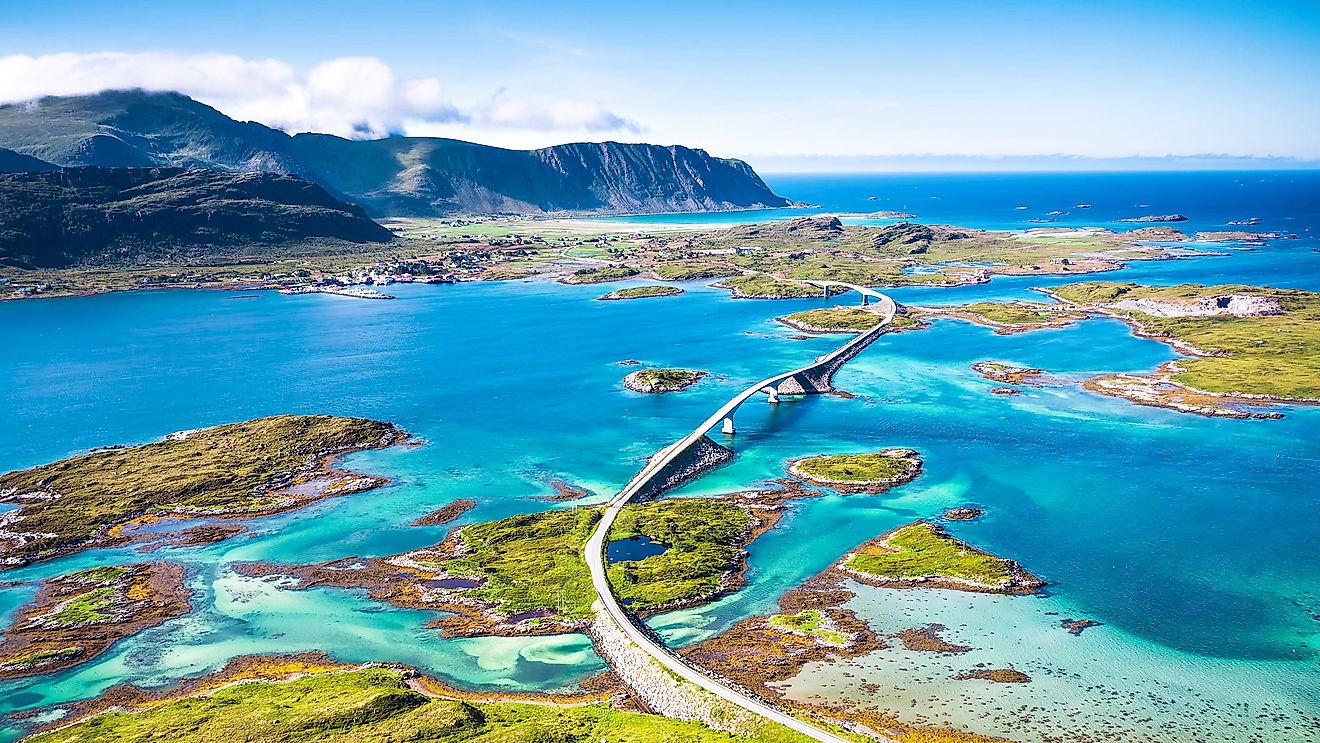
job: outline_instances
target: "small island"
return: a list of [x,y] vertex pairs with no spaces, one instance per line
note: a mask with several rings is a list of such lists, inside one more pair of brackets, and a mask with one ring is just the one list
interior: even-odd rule
[[616,290],[596,298],[602,301],[615,301],[680,295],[685,292],[682,288],[669,285],[642,285],[644,286],[629,287]]
[[948,307],[923,307],[914,311],[923,316],[942,316],[956,318],[994,329],[996,334],[1006,335],[1049,328],[1063,328],[1086,318],[1085,314],[1063,305],[1032,302],[978,302]]
[[856,307],[833,307],[808,310],[776,318],[781,323],[798,330],[813,333],[862,333],[875,327],[883,320],[883,316],[870,310]]
[[560,279],[561,284],[594,284],[618,281],[635,277],[641,273],[639,269],[630,266],[618,265],[608,265],[579,269]]
[[[972,364],[971,368],[984,378],[991,381],[1009,384],[1026,384],[1037,382],[1044,373],[1042,369],[1015,365],[997,361],[984,361]],[[997,394],[1005,394],[1001,392]]]
[[[253,517],[290,510],[327,497],[360,492],[386,484],[386,479],[333,468],[333,463],[345,453],[402,444],[408,435],[388,423],[356,418],[284,415],[174,434],[152,444],[102,449],[39,467],[0,475],[0,502],[19,504],[19,508],[0,516],[0,568],[12,567],[94,547],[114,546],[161,537],[161,533],[137,531],[142,523],[170,517],[189,518]],[[210,530],[212,536],[225,532]]]
[[830,487],[841,492],[859,492],[878,493],[912,480],[921,475],[922,461],[917,451],[904,448],[889,448],[874,453],[839,455],[822,455],[794,460],[788,467],[789,474],[812,484]]
[[624,378],[624,386],[631,391],[642,393],[663,393],[683,391],[694,384],[707,375],[707,371],[664,368],[649,368],[632,372]]
[[183,569],[171,563],[153,562],[93,568],[47,579],[33,600],[19,610],[0,644],[0,678],[11,678],[58,671],[86,662],[106,651],[118,640],[188,612],[191,591],[183,584]]
[[996,557],[966,544],[946,532],[943,527],[923,521],[918,521],[895,529],[860,546],[841,559],[838,568],[852,578],[871,585],[894,588],[926,587],[990,593],[1015,594],[1037,593],[1046,583],[1021,568],[1015,561]]
[[[736,299],[786,299],[820,297],[825,291],[818,287],[779,278],[766,274],[754,273],[725,278],[710,285],[730,290],[732,297]],[[837,287],[831,287],[829,294],[836,294],[843,291]]]
[[958,674],[953,679],[958,680],[986,680],[998,683],[1027,683],[1031,681],[1031,676],[1012,668],[1004,668],[1002,669],[978,669]]

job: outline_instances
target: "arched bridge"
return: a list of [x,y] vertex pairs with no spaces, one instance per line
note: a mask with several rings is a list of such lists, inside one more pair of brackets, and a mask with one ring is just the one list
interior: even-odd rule
[[761,394],[768,394],[770,402],[777,402],[779,394],[807,394],[833,391],[832,378],[838,369],[886,331],[898,311],[898,306],[891,298],[872,289],[835,281],[806,281],[828,293],[830,287],[839,286],[860,292],[865,306],[869,298],[878,300],[870,310],[877,314],[877,326],[856,336],[831,353],[817,358],[809,365],[764,379],[738,393],[682,439],[652,456],[641,470],[608,504],[585,548],[585,557],[602,607],[626,635],[646,653],[678,676],[732,703],[825,743],[845,743],[844,739],[815,725],[784,712],[702,669],[693,666],[668,648],[618,604],[607,577],[605,562],[605,544],[612,525],[622,507],[631,500],[652,498],[731,458],[732,452],[705,435],[719,424],[727,434],[733,432],[732,416],[745,401]]

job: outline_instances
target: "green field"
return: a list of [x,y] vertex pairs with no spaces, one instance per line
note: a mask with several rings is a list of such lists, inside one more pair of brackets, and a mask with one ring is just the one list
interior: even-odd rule
[[437,699],[410,688],[402,671],[384,667],[346,671],[314,673],[284,682],[250,681],[227,686],[207,695],[176,699],[138,711],[110,711],[57,731],[32,738],[33,743],[86,743],[90,741],[201,743],[228,741],[252,743],[432,741],[486,743],[647,743],[670,740],[676,743],[797,742],[807,738],[767,722],[758,736],[744,737],[714,731],[699,723],[678,721],[654,715],[616,711],[603,704],[569,707],[513,703],[483,703]]
[[1124,300],[1151,299],[1176,301],[1230,295],[1253,295],[1278,299],[1284,310],[1283,314],[1241,317],[1226,314],[1205,316],[1159,317],[1135,310],[1107,307],[1107,311],[1140,324],[1149,334],[1188,344],[1213,356],[1178,361],[1183,371],[1172,376],[1175,381],[1206,392],[1254,394],[1286,398],[1320,399],[1320,292],[1238,285],[1206,286],[1187,284],[1159,288],[1128,283],[1088,282],[1059,287],[1052,290],[1059,298],[1085,306],[1104,306]]
[[738,297],[775,299],[817,297],[822,295],[822,290],[816,287],[803,285],[764,274],[748,274],[727,278],[715,283],[714,286],[730,289]]

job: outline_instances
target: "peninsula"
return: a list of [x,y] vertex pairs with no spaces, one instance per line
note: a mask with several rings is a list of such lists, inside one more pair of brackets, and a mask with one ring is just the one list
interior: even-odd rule
[[294,509],[323,498],[364,491],[385,484],[385,479],[333,468],[334,461],[348,452],[391,446],[404,442],[408,436],[390,424],[366,419],[308,415],[285,415],[173,434],[156,443],[101,449],[43,466],[0,475],[0,501],[20,506],[0,517],[0,566],[13,567],[89,548],[115,546],[162,536],[137,533],[134,527],[143,521],[174,517],[199,518],[252,517]]
[[1126,283],[1092,282],[1055,287],[1049,293],[1072,308],[1120,319],[1138,335],[1160,340],[1189,357],[1166,363],[1150,375],[1122,374],[1100,376],[1086,382],[1087,389],[1142,404],[1219,417],[1280,417],[1279,413],[1251,411],[1247,408],[1270,403],[1320,403],[1320,292],[1239,285],[1208,286],[1189,284],[1157,287]]

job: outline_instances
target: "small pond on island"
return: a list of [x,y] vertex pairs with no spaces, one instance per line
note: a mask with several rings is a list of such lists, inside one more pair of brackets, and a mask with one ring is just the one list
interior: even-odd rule
[[670,546],[654,541],[644,535],[639,535],[630,538],[611,541],[608,545],[606,551],[608,563],[614,563],[624,561],[636,561],[664,553]]

